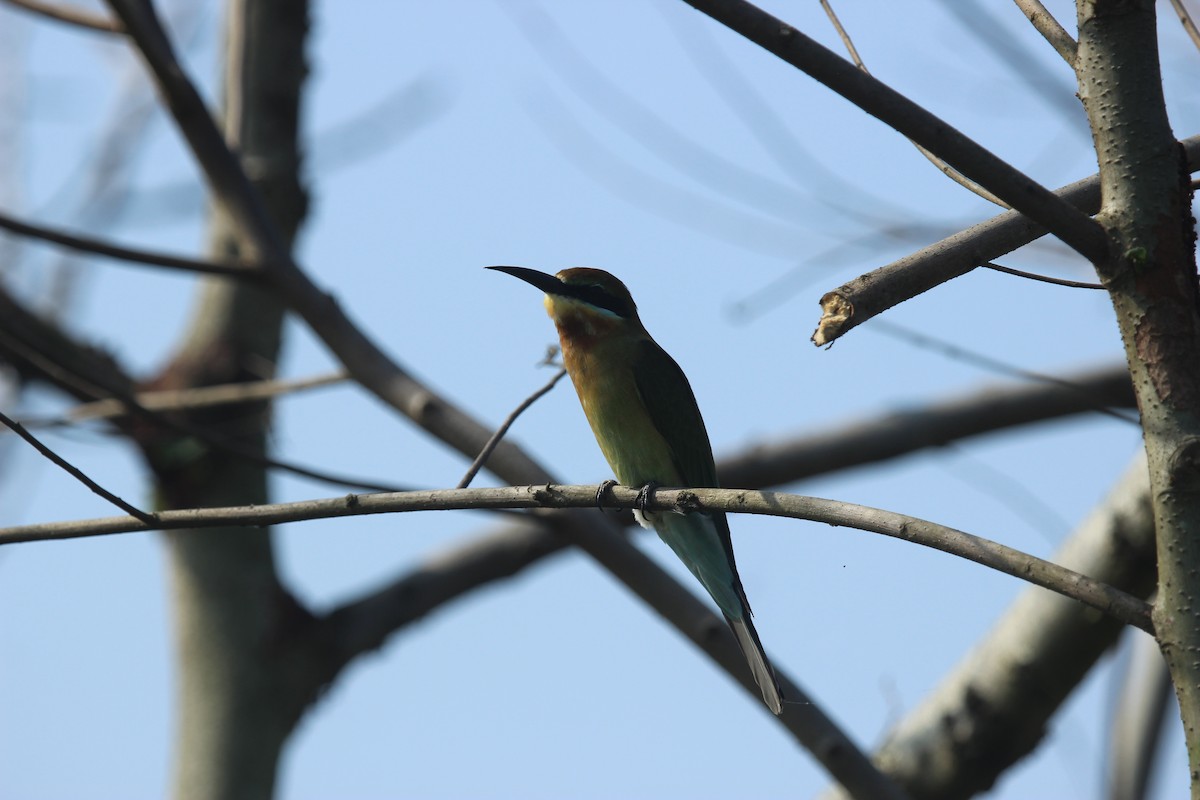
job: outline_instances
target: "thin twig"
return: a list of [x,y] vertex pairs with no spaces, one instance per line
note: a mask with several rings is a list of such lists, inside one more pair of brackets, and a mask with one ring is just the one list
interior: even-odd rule
[[264,278],[263,272],[250,264],[222,263],[134,249],[121,246],[90,237],[78,236],[44,226],[22,221],[0,212],[0,227],[13,233],[90,254],[136,264],[161,267],[195,273],[227,276],[260,281]]
[[31,434],[18,422],[0,412],[0,421],[37,450],[46,458],[64,470],[86,486],[93,492],[132,516],[148,527],[157,525],[157,518],[153,515],[143,511],[105,489],[80,470],[68,462]]
[[[348,377],[344,370],[301,379],[287,380],[269,380],[195,387],[187,389],[144,392],[133,395],[134,400],[144,409],[159,412],[173,412],[266,400],[311,389],[328,386],[347,381]],[[129,415],[130,409],[124,402],[116,398],[109,398],[80,404],[60,416],[52,418],[25,418],[20,421],[28,427],[59,427],[85,421],[116,418]]]
[[[971,180],[926,148],[909,138],[910,143],[932,164],[950,179],[984,199],[1005,209],[1010,209],[1009,205],[977,182]],[[818,0],[835,28],[856,67],[866,74],[870,72],[861,58],[848,33],[840,21],[828,0]]]
[[560,368],[548,382],[518,405],[501,424],[472,463],[456,488],[461,489],[467,488],[479,471],[485,464],[488,458],[516,419],[536,401],[553,389],[556,384],[567,374],[565,368]]
[[1195,22],[1181,0],[1170,0],[1171,4],[1177,15],[1184,29],[1192,40],[1196,47],[1200,49],[1200,33]]
[[1015,0],[1016,4],[1029,20],[1033,26],[1067,63],[1074,69],[1077,53],[1077,42],[1053,16],[1039,0]]
[[71,6],[34,0],[5,0],[10,5],[53,20],[89,30],[105,33],[124,33],[124,26],[118,21],[80,9]]
[[1076,281],[1051,277],[1012,268],[989,261],[984,261],[980,266],[1000,272],[1045,283],[1074,288],[1080,288],[1098,290],[1106,290],[1106,287],[1100,284]]
[[[731,489],[659,489],[647,501],[637,488],[614,486],[605,496],[605,507],[633,510],[643,500],[650,510],[684,512],[703,510],[803,519],[841,527],[848,527],[907,540],[973,561],[1072,598],[1108,614],[1122,622],[1153,632],[1148,603],[1068,569],[983,538],[913,517],[855,504],[790,494]],[[316,519],[411,511],[524,508],[558,509],[595,507],[598,486],[539,485],[535,486],[442,490],[360,495],[268,505],[163,511],[150,523],[128,518],[93,519],[0,529],[0,544],[79,537],[159,529],[270,525]]]

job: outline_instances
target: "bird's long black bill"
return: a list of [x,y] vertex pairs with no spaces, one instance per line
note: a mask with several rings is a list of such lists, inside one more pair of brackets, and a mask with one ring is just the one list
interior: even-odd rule
[[568,294],[566,285],[556,276],[544,273],[533,269],[515,266],[488,266],[487,269],[499,271],[513,276],[530,284],[546,293],[561,294]]

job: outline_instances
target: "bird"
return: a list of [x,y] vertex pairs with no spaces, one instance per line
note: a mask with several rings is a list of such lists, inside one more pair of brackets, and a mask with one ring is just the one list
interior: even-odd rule
[[[705,488],[718,486],[710,439],[689,381],[674,359],[654,341],[643,325],[630,292],[620,280],[604,270],[585,267],[567,268],[553,275],[519,266],[489,266],[543,290],[545,307],[557,329],[564,364],[601,451],[621,485],[643,488],[642,497],[659,485]],[[752,613],[736,566],[727,517],[724,512],[648,513],[643,509],[634,512],[641,526],[655,530],[712,597],[734,634],[767,707],[776,715],[782,714],[783,695],[751,618]]]

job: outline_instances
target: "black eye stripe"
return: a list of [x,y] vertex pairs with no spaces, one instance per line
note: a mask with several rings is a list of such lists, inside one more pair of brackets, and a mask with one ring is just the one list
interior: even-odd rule
[[627,304],[598,285],[568,285],[570,296],[594,306],[607,310],[623,318],[629,318],[631,310]]

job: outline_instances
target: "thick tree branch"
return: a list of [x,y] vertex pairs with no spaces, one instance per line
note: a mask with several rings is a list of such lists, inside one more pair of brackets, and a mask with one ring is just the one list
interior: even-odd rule
[[942,159],[964,176],[988,189],[1012,208],[1039,222],[1092,263],[1106,256],[1108,244],[1101,228],[1090,218],[920,106],[869,75],[789,25],[743,0],[684,0],[692,6],[799,69]]
[[1091,124],[1101,176],[1102,202],[1097,218],[1112,240],[1111,257],[1095,264],[1100,279],[1109,289],[1141,411],[1155,517],[1159,571],[1155,615],[1157,641],[1165,656],[1179,700],[1191,772],[1193,798],[1200,798],[1200,594],[1196,593],[1200,564],[1200,385],[1200,303],[1195,256],[1196,227],[1191,211],[1192,196],[1184,156],[1170,127],[1163,94],[1155,4],[1149,0],[1081,0],[1077,3],[1079,38],[1077,69],[1080,96]]
[[[816,345],[828,345],[851,329],[894,306],[1033,241],[1047,233],[1046,229],[1020,213],[1006,212],[863,275],[825,294],[820,300],[824,312],[812,339]],[[1097,174],[1056,190],[1060,197],[1084,213],[1096,214],[1100,207],[1100,178]],[[1193,136],[1182,142],[1191,171],[1200,170],[1200,136]]]
[[[914,542],[973,561],[1065,595],[1144,630],[1151,630],[1148,604],[1051,563],[997,543],[921,519],[844,502],[779,493],[729,489],[662,489],[646,505],[651,510],[674,511],[716,510],[808,520],[877,533]],[[0,544],[85,537],[115,533],[190,527],[257,526],[316,519],[407,511],[528,508],[555,509],[595,507],[598,486],[542,486],[442,490],[362,495],[261,506],[163,511],[152,526],[129,517],[24,526],[0,530]],[[614,486],[610,507],[631,510],[639,506],[639,489]]]

